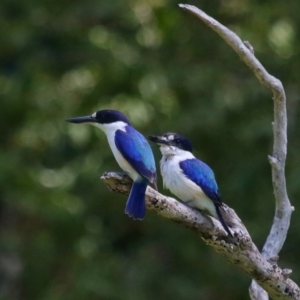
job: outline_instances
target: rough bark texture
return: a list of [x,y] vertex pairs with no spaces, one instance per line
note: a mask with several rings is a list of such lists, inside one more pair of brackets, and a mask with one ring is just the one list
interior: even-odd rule
[[[164,196],[150,187],[148,187],[146,193],[146,208],[153,211],[166,218],[176,222],[190,229],[200,236],[205,243],[210,246],[218,253],[226,258],[229,262],[238,266],[267,291],[272,299],[300,299],[300,288],[287,276],[289,270],[279,268],[276,263],[270,262],[264,258],[252,241],[249,234],[239,218],[232,209],[225,205],[222,213],[232,232],[233,231],[234,239],[227,235],[219,221],[213,218],[201,214],[178,201],[172,198]],[[103,174],[101,178],[112,191],[128,195],[131,189],[132,181],[126,174],[122,173],[109,172]]]

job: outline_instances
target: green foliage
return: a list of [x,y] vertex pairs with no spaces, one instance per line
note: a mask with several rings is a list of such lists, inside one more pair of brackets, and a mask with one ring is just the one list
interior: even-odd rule
[[[258,246],[262,246],[271,224],[274,208],[270,170],[266,156],[272,152],[272,95],[264,88],[230,48],[214,33],[193,16],[179,9],[176,1],[167,0],[61,1],[14,1],[2,0],[0,6],[0,27],[1,43],[0,60],[1,134],[0,138],[1,256],[4,260],[15,258],[21,265],[20,276],[9,290],[4,289],[10,280],[7,271],[1,270],[0,299],[82,300],[86,299],[245,299],[250,281],[248,277],[216,254],[189,231],[150,212],[143,222],[133,221],[124,215],[125,197],[109,191],[98,178],[104,171],[119,170],[103,133],[87,126],[64,123],[65,118],[91,113],[98,109],[113,108],[124,112],[138,130],[145,134],[160,134],[170,131],[178,132],[188,137],[194,145],[196,156],[207,162],[215,171],[223,200],[236,210],[249,230]],[[287,164],[287,183],[292,204],[300,197],[299,180],[300,175],[299,140],[299,27],[300,1],[206,1],[201,1],[201,8],[229,27],[254,46],[256,55],[268,70],[284,82],[288,99],[289,129],[289,152]],[[280,266],[294,268],[293,279],[300,281],[299,257],[298,210],[293,216],[290,232],[279,262]],[[160,156],[158,149],[152,146],[158,163]],[[160,191],[165,192],[159,180]]]

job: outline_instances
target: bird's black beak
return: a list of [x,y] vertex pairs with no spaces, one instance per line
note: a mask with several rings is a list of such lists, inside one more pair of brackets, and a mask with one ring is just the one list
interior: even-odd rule
[[78,117],[67,119],[66,120],[67,122],[74,123],[87,123],[96,122],[95,118],[94,118],[91,116],[81,116],[83,117]]
[[170,145],[170,141],[166,140],[166,138],[161,136],[148,136],[148,139],[153,142],[157,144],[164,145]]

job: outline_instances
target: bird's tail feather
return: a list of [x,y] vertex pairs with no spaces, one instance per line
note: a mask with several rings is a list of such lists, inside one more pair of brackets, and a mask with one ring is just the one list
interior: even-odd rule
[[230,235],[229,236],[233,237],[233,236],[227,225],[224,220],[220,211],[220,207],[217,205],[215,205],[217,215],[219,219],[219,220],[221,223],[226,232]]
[[135,182],[134,182],[128,199],[126,204],[125,213],[127,214],[134,219],[138,220],[142,220],[144,218],[146,210],[145,205],[145,193],[148,183],[145,181],[137,181]]

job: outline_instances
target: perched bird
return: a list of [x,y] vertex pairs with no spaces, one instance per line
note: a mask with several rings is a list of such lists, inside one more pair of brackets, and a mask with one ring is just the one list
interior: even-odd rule
[[87,123],[98,127],[103,130],[107,137],[109,145],[118,164],[131,177],[134,182],[128,199],[126,204],[125,213],[134,219],[141,220],[144,218],[146,209],[145,206],[145,192],[149,183],[156,188],[156,169],[155,162],[151,148],[145,137],[132,127],[127,117],[121,112],[114,110],[100,110],[89,116],[78,117],[67,119],[66,122],[77,123]]
[[214,174],[210,167],[193,156],[192,151],[192,145],[187,139],[175,133],[167,133],[162,136],[149,136],[148,138],[160,146],[160,150],[162,154],[162,158],[160,162],[160,167],[164,186],[169,189],[172,193],[178,197],[184,202],[190,206],[201,210],[205,209],[213,216],[219,220],[226,231],[231,237],[232,235],[221,214],[220,209],[222,203]]

